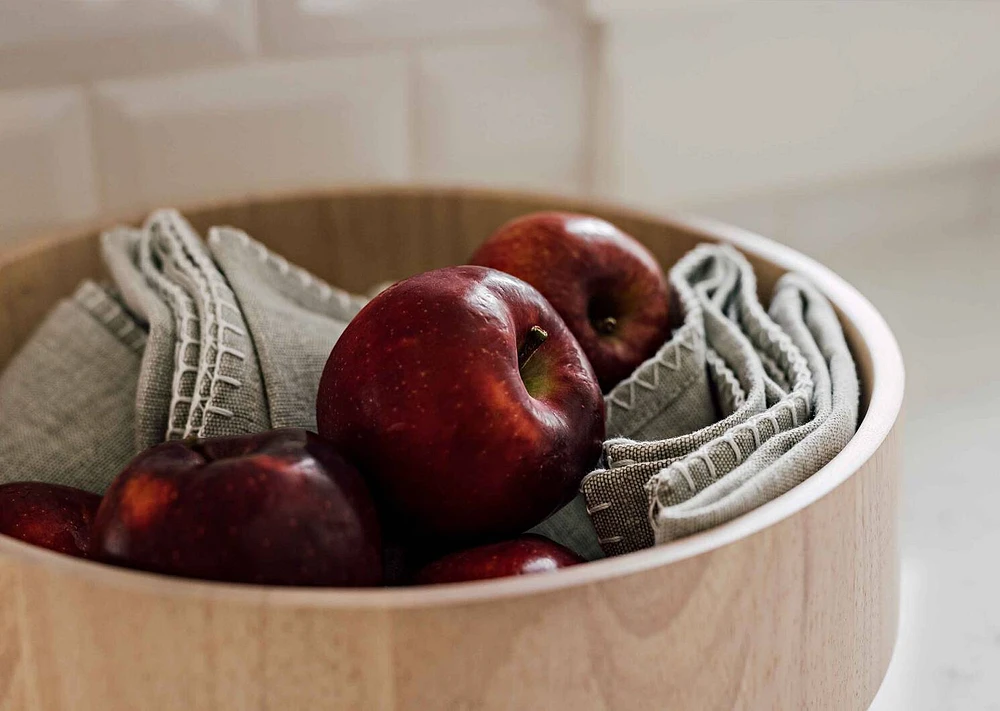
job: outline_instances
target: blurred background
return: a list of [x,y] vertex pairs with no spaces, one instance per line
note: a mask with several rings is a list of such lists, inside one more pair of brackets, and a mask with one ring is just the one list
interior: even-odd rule
[[516,187],[613,199],[656,210],[712,215],[794,246],[836,269],[877,304],[897,332],[908,366],[905,497],[903,508],[903,598],[900,645],[874,709],[1000,709],[1000,575],[994,562],[1000,549],[994,446],[1000,427],[997,317],[1000,286],[1000,1],[839,0],[0,0],[0,249],[65,223],[257,192],[357,183],[418,181]]

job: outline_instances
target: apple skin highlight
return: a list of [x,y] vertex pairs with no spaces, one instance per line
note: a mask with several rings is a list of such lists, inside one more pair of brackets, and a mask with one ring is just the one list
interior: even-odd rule
[[669,337],[669,285],[655,257],[640,243],[607,221],[592,216],[560,212],[541,212],[522,216],[500,227],[471,257],[470,263],[497,269],[522,279],[538,289],[561,316],[582,347],[592,365],[604,392],[609,391],[655,353]]
[[38,482],[16,482],[0,486],[0,533],[31,544],[76,557],[89,557],[90,528],[102,498],[98,495],[72,487]]
[[[549,516],[576,494],[581,478],[596,465],[604,437],[604,400],[586,355],[558,314],[535,288],[507,274],[477,266],[459,266],[428,272],[400,282],[378,295],[351,322],[333,349],[321,379],[317,402],[318,427],[366,476],[396,529],[411,537],[461,544],[517,536]],[[540,343],[526,344],[526,340],[538,338],[538,330],[545,333]]]
[[586,562],[570,550],[542,536],[527,534],[515,539],[482,546],[450,554],[424,567],[415,577],[416,584],[437,584],[490,579],[520,575],[545,573]]
[[98,511],[92,530],[92,555],[107,562],[162,573],[202,579],[261,584],[350,587],[380,585],[382,578],[381,532],[374,504],[360,474],[329,444],[313,433],[297,429],[280,429],[257,434],[202,440],[171,441],[151,448],[137,456],[112,483]]

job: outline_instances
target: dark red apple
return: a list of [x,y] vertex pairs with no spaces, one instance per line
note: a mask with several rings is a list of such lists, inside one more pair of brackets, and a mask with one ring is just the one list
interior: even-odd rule
[[99,495],[70,487],[38,482],[16,482],[0,486],[0,533],[32,544],[77,557],[88,557],[90,529],[101,499]]
[[583,348],[605,392],[632,373],[638,365],[653,355],[669,336],[669,288],[661,268],[651,253],[637,241],[607,221],[592,216],[557,212],[543,212],[526,215],[503,225],[473,254],[470,263],[501,270],[530,283],[544,295],[562,317]]
[[517,539],[486,545],[450,554],[428,565],[417,573],[415,580],[418,584],[436,584],[478,580],[547,572],[586,562],[572,551],[541,536],[527,534]]
[[582,476],[595,466],[604,436],[604,403],[594,375],[578,343],[546,300],[533,287],[507,274],[473,265],[431,271],[396,284],[376,296],[349,324],[330,354],[319,388],[317,407],[319,431],[366,474],[399,530],[420,538],[463,541],[516,536],[548,516],[574,496]]
[[375,509],[362,477],[328,442],[305,430],[285,429],[250,435],[214,439],[174,441],[158,445],[137,456],[115,480],[104,497],[93,527],[93,555],[109,562],[179,576],[246,583],[325,586],[369,586],[381,582],[381,540]]

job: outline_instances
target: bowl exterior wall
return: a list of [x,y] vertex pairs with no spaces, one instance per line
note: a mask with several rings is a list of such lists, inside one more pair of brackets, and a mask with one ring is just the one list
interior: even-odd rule
[[[770,525],[714,548],[661,565],[600,576],[569,586],[441,604],[364,606],[282,602],[266,591],[245,595],[178,593],[172,580],[144,586],[116,585],[113,578],[133,574],[81,575],[77,565],[50,564],[54,556],[19,555],[20,546],[0,540],[0,709],[93,711],[274,709],[479,710],[572,709],[576,711],[631,709],[865,709],[881,683],[895,642],[898,604],[897,488],[901,466],[899,427],[896,423],[855,472],[819,498]],[[189,211],[196,225],[234,223],[330,279],[359,290],[376,282],[463,260],[492,229],[517,214],[544,208],[588,210],[612,219],[644,241],[668,265],[696,243],[714,236],[627,211],[548,198],[462,190],[386,189],[255,200]],[[81,230],[0,257],[0,365],[8,359],[43,314],[82,277],[101,274],[94,233]],[[846,331],[858,358],[866,408],[871,396],[873,358],[846,314]],[[751,250],[765,294],[783,269]]]

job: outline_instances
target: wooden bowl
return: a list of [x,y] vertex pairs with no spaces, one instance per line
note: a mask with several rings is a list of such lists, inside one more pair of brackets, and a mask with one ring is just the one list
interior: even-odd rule
[[[587,211],[607,217],[647,244],[667,268],[700,241],[729,241],[751,258],[764,295],[785,270],[805,272],[829,296],[839,312],[859,367],[863,394],[861,427],[845,449],[813,477],[771,503],[720,527],[671,544],[546,575],[427,588],[360,590],[289,589],[205,583],[113,568],[65,557],[0,536],[0,709],[80,711],[298,709],[390,710],[827,709],[867,709],[884,675],[896,636],[898,595],[897,490],[900,466],[898,427],[904,380],[900,351],[882,318],[858,292],[823,266],[767,239],[714,222],[649,216],[611,206],[550,197],[463,190],[379,188],[253,199],[185,211],[198,228],[233,223],[336,284],[357,290],[434,267],[461,262],[501,222],[525,212],[553,208]],[[81,278],[101,275],[95,225],[38,241],[0,256],[0,367],[7,361],[57,299],[70,293]]]

